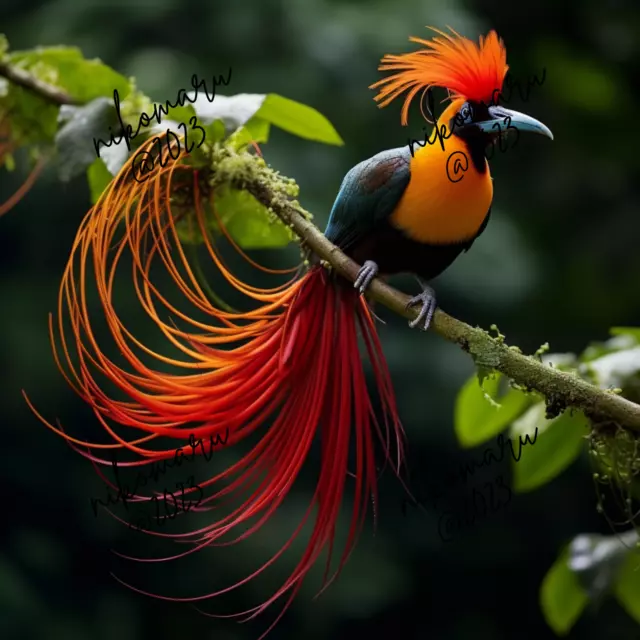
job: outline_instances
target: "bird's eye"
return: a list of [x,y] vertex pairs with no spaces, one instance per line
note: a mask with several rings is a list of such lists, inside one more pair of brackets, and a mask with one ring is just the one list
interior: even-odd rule
[[465,103],[461,108],[459,113],[460,117],[463,124],[467,124],[471,122],[473,118],[473,109],[469,103]]
[[454,119],[455,121],[455,125],[461,127],[465,125],[469,124],[473,122],[473,108],[469,102],[463,104],[459,111],[456,115]]

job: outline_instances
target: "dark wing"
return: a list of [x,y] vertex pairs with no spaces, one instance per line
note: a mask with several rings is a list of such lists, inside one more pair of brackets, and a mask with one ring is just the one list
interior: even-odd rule
[[391,215],[410,181],[410,166],[411,154],[407,146],[381,152],[355,166],[346,174],[333,206],[325,234],[328,239],[345,251],[361,238],[372,232],[379,224]]

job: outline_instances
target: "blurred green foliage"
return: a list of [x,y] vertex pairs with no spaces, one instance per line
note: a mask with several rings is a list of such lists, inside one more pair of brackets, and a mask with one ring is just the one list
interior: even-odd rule
[[[621,536],[577,536],[568,550],[562,552],[545,577],[541,589],[541,603],[545,619],[560,636],[568,633],[591,598],[598,606],[606,593],[614,594],[629,613],[638,620],[640,596],[640,556],[636,548],[638,526],[636,509],[638,494],[630,491],[630,486],[640,480],[640,452],[635,434],[621,431],[616,440],[629,446],[630,457],[612,456],[612,447],[594,448],[588,437],[590,424],[581,412],[567,411],[549,420],[545,400],[516,387],[507,387],[506,392],[498,396],[503,376],[472,376],[457,394],[454,426],[461,445],[466,447],[482,444],[510,425],[509,436],[513,443],[529,435],[533,443],[520,457],[514,456],[512,466],[513,488],[518,493],[536,489],[552,480],[576,460],[582,450],[592,450],[594,469],[607,470],[608,476],[595,472],[596,478],[605,480],[621,491],[628,517],[624,524],[635,527]],[[640,332],[634,327],[615,327],[611,331],[615,338],[590,345],[580,354],[548,354],[542,357],[545,363],[584,378],[602,388],[622,392],[640,379]],[[619,518],[620,510],[610,515],[613,521]],[[632,400],[638,400],[634,393],[625,393]],[[601,494],[598,509],[604,513]],[[586,583],[586,592],[579,583]],[[595,424],[596,440],[599,426]],[[593,566],[600,568],[594,575]],[[586,568],[590,571],[585,580]]]
[[[525,79],[546,67],[547,79],[520,108],[546,123],[556,135],[551,146],[528,140],[491,161],[496,195],[491,224],[472,249],[435,283],[441,305],[453,314],[483,326],[497,321],[510,342],[531,353],[543,340],[564,351],[582,353],[575,370],[605,387],[620,387],[628,398],[638,394],[636,329],[583,350],[594,338],[604,340],[611,325],[636,327],[640,311],[637,287],[640,271],[638,196],[640,168],[632,125],[637,111],[640,13],[635,3],[545,2],[526,12],[507,3],[364,0],[241,0],[231,3],[167,0],[130,3],[9,0],[3,4],[3,26],[13,49],[70,44],[90,59],[98,57],[120,72],[101,94],[81,74],[107,74],[100,62],[80,62],[66,46],[68,79],[42,67],[43,76],[85,99],[108,96],[120,85],[127,117],[154,101],[170,100],[194,73],[207,78],[234,68],[229,93],[283,94],[324,114],[341,134],[345,147],[319,145],[274,129],[262,151],[270,163],[301,186],[300,200],[322,227],[345,171],[379,150],[424,137],[418,116],[406,130],[399,126],[399,108],[376,109],[367,86],[380,77],[375,69],[383,54],[410,50],[408,35],[426,36],[423,25],[450,26],[472,39],[494,27],[505,40],[512,74]],[[97,433],[95,420],[58,374],[49,347],[46,314],[55,307],[58,283],[77,227],[91,200],[86,180],[80,177],[61,187],[52,171],[0,222],[0,294],[3,305],[0,362],[3,379],[3,483],[18,500],[9,502],[0,561],[0,636],[11,638],[163,638],[183,634],[219,638],[253,638],[263,628],[203,617],[183,605],[164,603],[130,592],[109,577],[110,570],[136,586],[169,595],[199,595],[243,577],[260,559],[277,550],[300,519],[314,488],[313,478],[304,478],[265,532],[241,545],[201,551],[195,562],[139,565],[116,559],[109,547],[149,556],[161,547],[112,521],[90,516],[89,498],[102,486],[87,464],[42,427],[26,409],[19,390],[26,388],[38,407],[87,436]],[[388,473],[382,477],[376,538],[367,531],[339,580],[317,600],[310,601],[319,583],[312,574],[273,637],[345,638],[368,633],[414,638],[549,638],[563,629],[573,638],[638,638],[635,557],[624,562],[609,583],[622,607],[611,598],[587,609],[588,584],[576,587],[576,574],[555,563],[561,548],[582,531],[611,532],[605,519],[596,510],[596,493],[588,479],[592,464],[577,428],[563,431],[534,404],[528,427],[541,426],[539,439],[513,468],[517,488],[540,488],[515,497],[509,508],[444,546],[430,513],[401,514],[402,489]],[[453,346],[408,330],[403,322],[379,310],[387,325],[380,328],[408,437],[411,480],[438,479],[460,463],[461,446],[478,446],[471,409],[456,409],[456,430],[451,423],[457,394],[471,373],[471,362]],[[484,389],[503,409],[492,408],[475,381],[464,386],[478,410],[486,440],[527,414],[516,389],[494,389],[491,377]],[[35,145],[52,141],[58,113],[24,91],[17,93],[20,133]],[[285,568],[228,596],[224,613],[260,603]],[[0,203],[21,184],[29,158],[17,153],[15,172],[0,174]],[[263,263],[276,267],[291,265],[291,249],[278,252],[256,252]],[[107,178],[106,169],[92,161],[89,181],[95,196]],[[546,439],[557,457],[530,458]],[[548,595],[548,568],[562,573]],[[412,290],[412,281],[399,279],[399,285]],[[220,469],[232,460],[220,455]],[[124,79],[136,76],[139,89]]]

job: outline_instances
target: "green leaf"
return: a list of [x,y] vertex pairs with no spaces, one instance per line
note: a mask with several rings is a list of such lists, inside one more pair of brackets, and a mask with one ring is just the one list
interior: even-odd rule
[[268,141],[270,130],[270,123],[266,120],[257,116],[253,116],[243,127],[251,134],[253,141],[260,143],[264,143]]
[[587,346],[581,354],[579,358],[581,363],[588,363],[601,357],[616,352],[634,347],[637,343],[633,336],[625,332],[621,332],[604,342],[593,342]]
[[595,377],[595,383],[603,388],[618,387],[623,387],[630,378],[636,375],[640,372],[640,345],[632,348],[622,349],[599,357],[588,362],[588,367],[590,371]]
[[570,544],[568,566],[577,576],[583,588],[595,606],[599,606],[606,595],[611,592],[612,587],[620,572],[622,566],[630,551],[629,545],[633,545],[637,539],[637,534],[633,529],[623,534],[617,534],[606,536],[595,534],[581,534],[575,537]]
[[87,171],[87,175],[91,196],[92,203],[95,204],[101,195],[113,178],[113,176],[108,169],[102,159],[96,158]]
[[32,92],[10,83],[6,95],[0,97],[0,114],[9,114],[9,123],[11,130],[11,138],[22,146],[33,144],[52,144],[58,125],[57,119],[59,110],[58,106],[50,103]]
[[[156,111],[161,118],[161,123],[164,123],[167,118],[177,123],[184,123],[189,130],[190,126],[189,122],[191,118],[197,115],[193,105],[189,104],[186,104],[182,106],[178,105],[168,110],[168,115],[164,116],[164,108],[162,112],[158,109]],[[153,110],[152,108],[148,114],[149,115],[153,115]],[[166,102],[164,103],[158,103],[165,107],[166,107]]]
[[314,108],[276,94],[239,94],[232,96],[217,95],[212,103],[204,96],[198,96],[194,105],[199,120],[207,124],[217,119],[223,120],[227,131],[236,131],[254,118],[258,118],[300,137],[329,144],[342,145],[343,141],[329,121]]
[[550,569],[543,580],[540,591],[540,601],[542,612],[547,623],[557,635],[566,635],[570,630],[582,613],[588,601],[588,596],[582,588],[578,579],[568,565],[569,552],[566,548]]
[[[216,191],[214,202],[217,215],[233,239],[244,249],[280,248],[287,245],[294,237],[293,232],[249,193],[224,186]],[[199,225],[194,215],[188,215],[179,220],[176,227],[180,240],[187,245],[202,244],[203,240]],[[205,217],[207,231],[215,237],[222,234],[213,211],[209,211],[209,205],[205,202]]]
[[4,34],[0,34],[0,59],[4,58],[9,49],[9,43],[7,38]]
[[225,187],[218,192],[214,201],[216,210],[227,230],[234,239],[243,249],[272,248],[277,248],[285,246],[294,239],[293,232],[251,195],[245,191],[236,190]]
[[[478,377],[474,375],[465,384],[458,393],[454,413],[454,428],[459,442],[465,447],[474,447],[494,437],[518,417],[532,401],[531,397],[521,391],[508,387],[504,395],[498,396],[502,382],[506,384],[506,379],[499,375],[484,378],[481,386],[478,381]],[[496,399],[498,407],[491,404],[486,395]]]
[[99,138],[114,121],[115,111],[111,102],[106,98],[98,98],[81,107],[74,107],[66,106],[60,110],[60,118],[64,123],[56,135],[55,140],[58,153],[59,167],[59,176],[62,181],[68,181],[76,175],[85,171],[96,159],[96,152],[93,138]]
[[258,116],[268,121],[282,129],[303,138],[334,145],[344,145],[343,141],[331,123],[321,114],[313,108],[277,94],[268,94],[256,114]]
[[254,116],[248,122],[233,133],[228,139],[228,144],[232,146],[238,152],[247,148],[252,142],[259,143],[263,143],[268,141],[270,129],[270,123],[264,119]]
[[527,412],[512,424],[510,436],[514,441],[518,438],[524,439],[528,434],[535,446],[529,447],[519,461],[514,463],[514,474],[513,487],[516,492],[530,491],[548,482],[559,474],[577,458],[583,446],[587,420],[581,413],[566,411],[556,418],[549,420],[545,417],[546,407],[542,401],[529,408]]
[[107,147],[100,145],[100,157],[103,161],[106,167],[112,176],[116,176],[129,157],[129,151],[124,140],[122,140],[117,144],[114,143]]
[[6,152],[0,159],[0,166],[4,166],[7,171],[12,172],[15,170],[15,160],[12,154]]
[[628,335],[632,336],[637,343],[640,343],[640,328],[636,327],[612,327],[610,330],[611,335],[615,336],[622,335]]
[[83,103],[88,102],[102,96],[113,96],[114,90],[118,91],[121,99],[125,98],[130,90],[130,83],[126,78],[97,59],[88,60],[84,58],[79,48],[58,46],[49,48],[41,47],[32,50],[13,52],[8,57],[8,63],[15,66],[26,70],[37,78],[55,86],[61,87],[72,97]]
[[225,138],[226,130],[224,122],[220,119],[217,119],[202,127],[205,129],[206,141],[212,143],[221,141]]
[[[85,60],[79,49],[72,47],[40,47],[32,50],[13,52],[2,57],[8,64],[26,71],[35,78],[62,89],[72,97],[81,102],[89,102],[101,96],[112,98],[115,88],[123,99],[130,91],[130,84],[128,80],[98,60]],[[10,114],[11,136],[14,141],[22,146],[34,144],[51,144],[58,128],[58,107],[30,91],[11,83],[4,85],[0,89],[0,113]]]
[[617,599],[621,605],[625,610],[636,622],[640,623],[640,555],[636,551],[630,550],[620,571],[619,577],[614,587],[614,592]]
[[243,94],[231,96],[216,95],[214,100],[210,102],[205,95],[199,95],[193,105],[199,121],[207,124],[216,120],[221,120],[228,131],[234,131],[241,127],[257,113],[266,98],[264,94]]

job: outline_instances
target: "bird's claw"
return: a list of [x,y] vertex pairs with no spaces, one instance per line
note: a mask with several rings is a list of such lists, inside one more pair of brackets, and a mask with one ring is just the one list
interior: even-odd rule
[[354,288],[359,289],[360,295],[364,294],[371,282],[378,274],[378,266],[374,261],[367,260],[362,266],[359,271],[356,279],[354,283]]
[[422,293],[412,298],[407,304],[406,308],[409,309],[420,303],[422,304],[421,310],[416,318],[408,323],[410,327],[414,328],[422,324],[421,329],[425,331],[429,328],[432,318],[436,308],[436,299],[434,290],[431,287],[425,286]]

